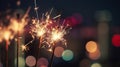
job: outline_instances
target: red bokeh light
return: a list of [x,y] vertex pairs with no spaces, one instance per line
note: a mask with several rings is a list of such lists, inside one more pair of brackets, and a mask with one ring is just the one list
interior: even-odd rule
[[77,14],[74,14],[74,15],[66,18],[65,21],[65,25],[68,24],[73,27],[73,26],[77,26],[76,25],[81,23],[83,19],[81,15]]
[[113,34],[112,41],[113,46],[118,47],[120,47],[120,34],[115,34],[114,36]]

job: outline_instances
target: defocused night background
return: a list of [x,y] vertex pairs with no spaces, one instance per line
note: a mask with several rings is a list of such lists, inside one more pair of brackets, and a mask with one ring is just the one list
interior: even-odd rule
[[[36,0],[37,5],[38,9],[38,14],[40,18],[43,12],[44,13],[48,11],[52,8],[53,8],[52,16],[53,15],[54,16],[58,14],[62,14],[61,15],[60,19],[65,19],[66,21],[72,28],[69,32],[65,38],[67,41],[67,47],[58,44],[55,55],[53,61],[53,67],[120,67],[120,22],[119,18],[120,14],[120,8],[119,1],[117,0]],[[9,20],[7,19],[6,21],[6,19],[10,14],[13,18],[17,16],[13,15],[19,13],[20,16],[23,16],[29,7],[31,7],[28,18],[35,18],[36,14],[34,8],[34,0],[0,0],[0,25],[2,24],[6,26],[10,25],[9,24]],[[34,57],[36,57],[38,49],[35,49],[38,47],[39,41],[40,40],[36,39],[29,46],[29,50],[27,51],[21,51],[21,49],[19,49],[19,67],[35,67],[34,63],[35,63],[33,56]],[[15,39],[14,39],[10,41],[10,44],[8,50],[8,67],[18,67],[14,65],[17,63],[15,62],[16,54],[16,44]],[[42,60],[39,60],[38,64],[40,64],[43,66],[35,66],[38,67],[48,67],[45,65],[49,65],[50,62],[51,52],[50,52],[44,48],[41,48],[39,52],[39,58],[42,58]],[[5,48],[5,41],[0,42],[0,67],[6,67],[6,60],[5,55],[6,57]],[[25,30],[26,30],[22,36],[22,37],[25,38],[20,41],[26,43],[31,40],[31,36],[32,35],[28,34],[29,29],[28,29],[30,24],[26,25]],[[32,56],[32,59],[26,60],[28,56]],[[59,56],[62,52],[62,56],[60,58]]]

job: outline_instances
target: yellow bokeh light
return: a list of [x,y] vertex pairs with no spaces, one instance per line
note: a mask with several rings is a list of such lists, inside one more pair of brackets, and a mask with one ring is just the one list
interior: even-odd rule
[[94,63],[90,66],[93,67],[102,67],[101,64],[98,63]]
[[91,41],[87,42],[87,43],[85,47],[88,52],[91,53],[95,52],[97,49],[97,43],[94,41]]

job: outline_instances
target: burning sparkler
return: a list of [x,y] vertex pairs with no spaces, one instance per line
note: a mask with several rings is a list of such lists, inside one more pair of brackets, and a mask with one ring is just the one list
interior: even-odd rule
[[10,42],[9,43],[10,39],[12,39],[13,38],[12,33],[8,28],[1,27],[0,32],[0,34],[1,38],[0,36],[1,41],[4,40],[6,41],[6,49],[5,47],[6,51],[6,67],[8,67],[8,49]]
[[[64,25],[64,20],[62,25],[58,20],[55,19],[60,18],[61,15],[58,15],[54,17],[51,17],[51,14],[53,9],[52,8],[50,12],[45,12],[47,13],[43,14],[41,19],[39,19],[38,13],[37,9],[38,11],[37,3],[36,5],[36,0],[34,0],[35,8],[35,10],[37,18],[33,19],[32,18],[32,23],[30,27],[31,28],[30,30],[30,34],[31,34],[33,39],[29,42],[26,44],[21,46],[23,51],[25,51],[29,48],[27,46],[31,43],[32,43],[35,38],[37,37],[39,39],[39,43],[38,48],[39,49],[44,45],[41,45],[45,43],[51,48],[47,50],[51,50],[52,52],[52,54],[51,63],[50,63],[52,67],[52,63],[54,54],[55,45],[59,42],[61,41],[66,47],[67,43],[65,38],[64,40],[64,37],[67,33],[66,29],[69,27]],[[21,30],[22,30],[24,26],[20,26],[23,25],[27,25],[25,24],[24,23],[24,17],[23,19],[23,23],[21,22],[22,23],[18,25],[21,27],[20,29],[16,28],[16,30],[14,29],[12,30],[19,31],[21,32]],[[14,20],[14,24],[11,25],[16,25],[16,22],[18,21]],[[39,52],[38,55],[39,57]],[[12,19],[11,21],[13,21]]]
[[66,28],[68,28],[62,25],[58,25],[54,27],[53,26],[52,31],[51,29],[48,33],[47,41],[45,41],[49,44],[51,48],[49,50],[53,51],[52,52],[51,60],[50,63],[50,67],[52,67],[52,65],[54,57],[55,45],[59,42],[61,41],[64,45],[67,45],[66,40],[65,41],[64,37],[67,33]]
[[58,18],[62,15],[58,15],[52,18],[51,19],[50,14],[48,11],[45,15],[45,19],[43,16],[42,19],[43,20],[33,19],[31,27],[31,31],[30,32],[33,37],[33,41],[36,36],[38,38],[40,42],[39,41],[40,45],[39,43],[39,49],[44,45],[41,45],[45,43],[51,48],[47,50],[52,50],[54,53],[54,49],[53,49],[56,43],[60,42],[61,41],[65,46],[67,44],[65,39],[64,38],[64,37],[67,33],[66,28],[67,30],[68,26],[64,26],[66,25],[60,23],[60,22],[55,19]]

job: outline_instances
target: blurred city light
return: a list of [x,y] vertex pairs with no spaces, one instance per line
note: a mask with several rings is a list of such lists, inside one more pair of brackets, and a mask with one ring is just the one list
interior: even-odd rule
[[112,37],[112,45],[116,47],[120,47],[120,34],[114,34]]
[[100,58],[101,54],[99,49],[96,50],[96,51],[92,53],[88,53],[88,57],[93,60],[96,60]]
[[88,42],[87,42],[85,47],[86,49],[89,53],[93,53],[98,49],[97,44],[95,41],[90,41]]
[[66,61],[69,61],[73,59],[74,55],[72,51],[70,50],[65,50],[62,54],[62,59]]
[[102,67],[100,63],[94,63],[90,66],[93,67]]
[[36,58],[33,56],[27,56],[26,61],[27,66],[31,67],[35,66],[36,62]]
[[37,63],[37,67],[48,67],[48,63],[49,64],[47,59],[43,57],[42,57],[38,59]]
[[63,47],[59,47],[59,46],[55,48],[54,56],[55,55],[57,57],[62,57],[62,53],[64,52],[64,48]]

